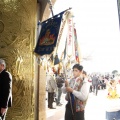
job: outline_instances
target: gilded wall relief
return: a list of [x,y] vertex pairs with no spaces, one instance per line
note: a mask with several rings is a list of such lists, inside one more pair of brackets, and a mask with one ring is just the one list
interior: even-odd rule
[[35,38],[36,21],[36,0],[0,0],[0,58],[2,58],[6,60],[7,64],[7,69],[12,73],[13,77],[13,104],[12,108],[9,109],[7,116],[7,120],[34,120],[34,79],[33,73],[34,69],[33,61],[34,59],[33,54],[33,50]]
[[1,20],[0,22],[0,32],[1,34],[4,30],[4,24]]

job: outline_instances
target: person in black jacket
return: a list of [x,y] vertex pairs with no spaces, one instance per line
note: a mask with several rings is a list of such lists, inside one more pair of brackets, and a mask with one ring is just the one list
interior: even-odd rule
[[12,105],[12,78],[11,74],[7,71],[4,69],[6,68],[6,64],[4,60],[2,59],[0,59],[0,115],[1,119],[0,117],[1,120],[5,120],[6,114],[9,106],[10,108]]
[[92,81],[93,91],[97,97],[98,91],[99,79],[98,78],[95,74],[92,78]]

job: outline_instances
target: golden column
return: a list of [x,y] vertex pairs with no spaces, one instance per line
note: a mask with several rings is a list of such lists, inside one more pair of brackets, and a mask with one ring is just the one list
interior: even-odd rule
[[[45,103],[45,89],[46,83],[45,79],[46,74],[44,69],[39,67],[35,60],[36,59],[33,53],[34,48],[35,46],[37,27],[37,19],[38,15],[37,4],[37,0],[0,0],[0,58],[3,58],[6,62],[8,71],[12,73],[13,79],[13,105],[8,111],[6,120],[46,120]],[[39,14],[42,21],[48,18],[50,13],[49,8],[47,4],[47,0],[39,0],[40,2],[40,12]],[[56,0],[51,1],[54,3],[55,1]]]
[[34,94],[34,86],[35,82],[34,77],[35,74],[34,69],[34,62],[33,49],[35,41],[36,19],[36,9],[37,1],[35,0],[0,0],[0,58],[3,58],[7,63],[7,69],[12,73],[13,79],[13,107],[8,110],[7,119],[8,120],[34,120],[35,116],[34,109],[34,103],[35,99]]

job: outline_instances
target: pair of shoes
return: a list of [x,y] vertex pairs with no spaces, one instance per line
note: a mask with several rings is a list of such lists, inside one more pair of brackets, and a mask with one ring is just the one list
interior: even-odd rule
[[53,102],[57,102],[57,98],[55,98]]
[[48,108],[51,108],[49,105]]
[[60,103],[58,104],[57,105],[57,106],[61,106],[64,105]]
[[51,107],[48,108],[52,109],[56,109],[57,108]]

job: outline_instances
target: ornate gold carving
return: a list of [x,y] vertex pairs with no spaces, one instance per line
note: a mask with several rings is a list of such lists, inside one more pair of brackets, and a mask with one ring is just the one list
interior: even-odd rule
[[35,37],[35,32],[34,34],[36,27],[36,4],[37,4],[36,0],[0,0],[0,58],[2,58],[6,60],[7,64],[7,69],[12,73],[13,77],[13,107],[8,110],[7,119],[8,120],[34,120],[34,82],[33,77],[34,79],[34,72],[33,74],[34,68],[34,64],[33,66],[34,60],[33,52]]
[[[34,70],[35,66],[34,65],[34,61],[33,50],[35,42],[36,21],[36,8],[37,0],[0,0],[0,58],[2,58],[6,60],[7,64],[7,69],[12,73],[13,79],[13,104],[12,108],[9,108],[6,120],[35,120],[34,105],[35,100],[34,95],[34,79],[35,75]],[[39,112],[39,120],[46,120],[45,114],[45,88],[46,84],[45,77],[45,72],[44,68],[40,68],[39,98]],[[47,7],[45,11],[41,10],[44,12],[44,18],[42,15],[41,17],[46,20],[49,16],[49,8]],[[48,2],[43,0],[42,3]],[[52,0],[53,3],[56,0]]]
[[4,30],[4,24],[1,20],[0,22],[0,32],[1,34]]

